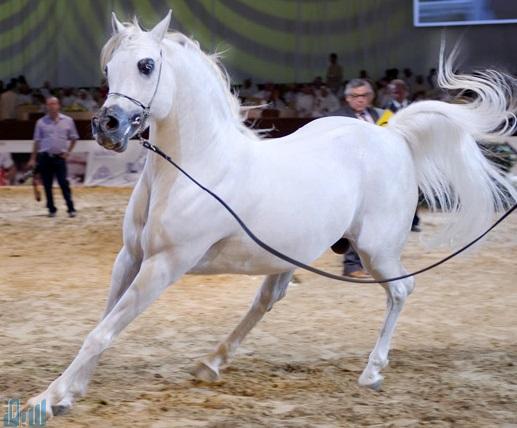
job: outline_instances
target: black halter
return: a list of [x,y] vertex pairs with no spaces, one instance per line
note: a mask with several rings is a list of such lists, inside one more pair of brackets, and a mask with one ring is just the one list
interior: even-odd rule
[[147,106],[146,106],[141,102],[136,99],[124,94],[116,92],[108,92],[107,97],[113,96],[117,96],[125,98],[132,102],[142,109],[142,110],[139,116],[133,120],[132,125],[138,126],[138,130],[137,135],[140,136],[144,131],[147,127],[146,122],[150,115],[150,111],[151,105],[156,95],[161,78],[163,59],[162,50],[160,50],[160,63],[159,67],[158,76],[155,88],[151,98]]

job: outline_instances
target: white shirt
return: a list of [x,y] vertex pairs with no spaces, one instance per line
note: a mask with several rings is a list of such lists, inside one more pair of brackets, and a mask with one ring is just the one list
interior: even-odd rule
[[313,96],[310,94],[299,93],[297,97],[295,103],[295,107],[299,117],[312,117],[315,110],[315,101]]

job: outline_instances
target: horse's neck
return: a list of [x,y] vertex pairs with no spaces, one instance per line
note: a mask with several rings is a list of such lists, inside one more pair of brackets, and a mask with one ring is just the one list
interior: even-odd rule
[[[229,108],[225,104],[224,93],[220,83],[205,64],[192,64],[188,67],[177,65],[175,71],[175,90],[172,110],[167,118],[153,125],[151,131],[151,137],[162,149],[183,166],[194,165],[202,163],[207,167],[223,168],[246,151],[249,141],[237,128],[234,121],[230,117]],[[199,67],[204,71],[199,73]],[[156,166],[164,164],[159,162]]]

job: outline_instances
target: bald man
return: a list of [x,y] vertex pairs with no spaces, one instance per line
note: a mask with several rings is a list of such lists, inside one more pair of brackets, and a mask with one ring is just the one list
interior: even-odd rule
[[67,176],[66,160],[69,154],[73,149],[78,138],[78,134],[73,120],[69,117],[60,113],[60,101],[55,97],[48,97],[46,101],[47,114],[37,121],[34,133],[34,147],[30,162],[30,166],[37,165],[37,171],[41,176],[44,186],[49,217],[55,217],[57,209],[54,203],[52,188],[54,179],[56,177],[66,203],[69,217],[75,217],[76,213]]

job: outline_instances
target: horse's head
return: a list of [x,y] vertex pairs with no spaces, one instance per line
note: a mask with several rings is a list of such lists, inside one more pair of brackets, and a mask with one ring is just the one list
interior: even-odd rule
[[108,97],[96,116],[92,120],[92,130],[94,137],[100,145],[108,149],[121,152],[127,148],[128,140],[147,127],[149,116],[156,120],[166,117],[171,107],[172,99],[159,95],[159,86],[168,84],[163,70],[164,60],[162,52],[161,43],[168,29],[171,17],[171,10],[166,17],[150,31],[144,31],[137,25],[123,25],[113,13],[112,22],[114,34],[102,50],[101,61],[109,86],[109,92]]

